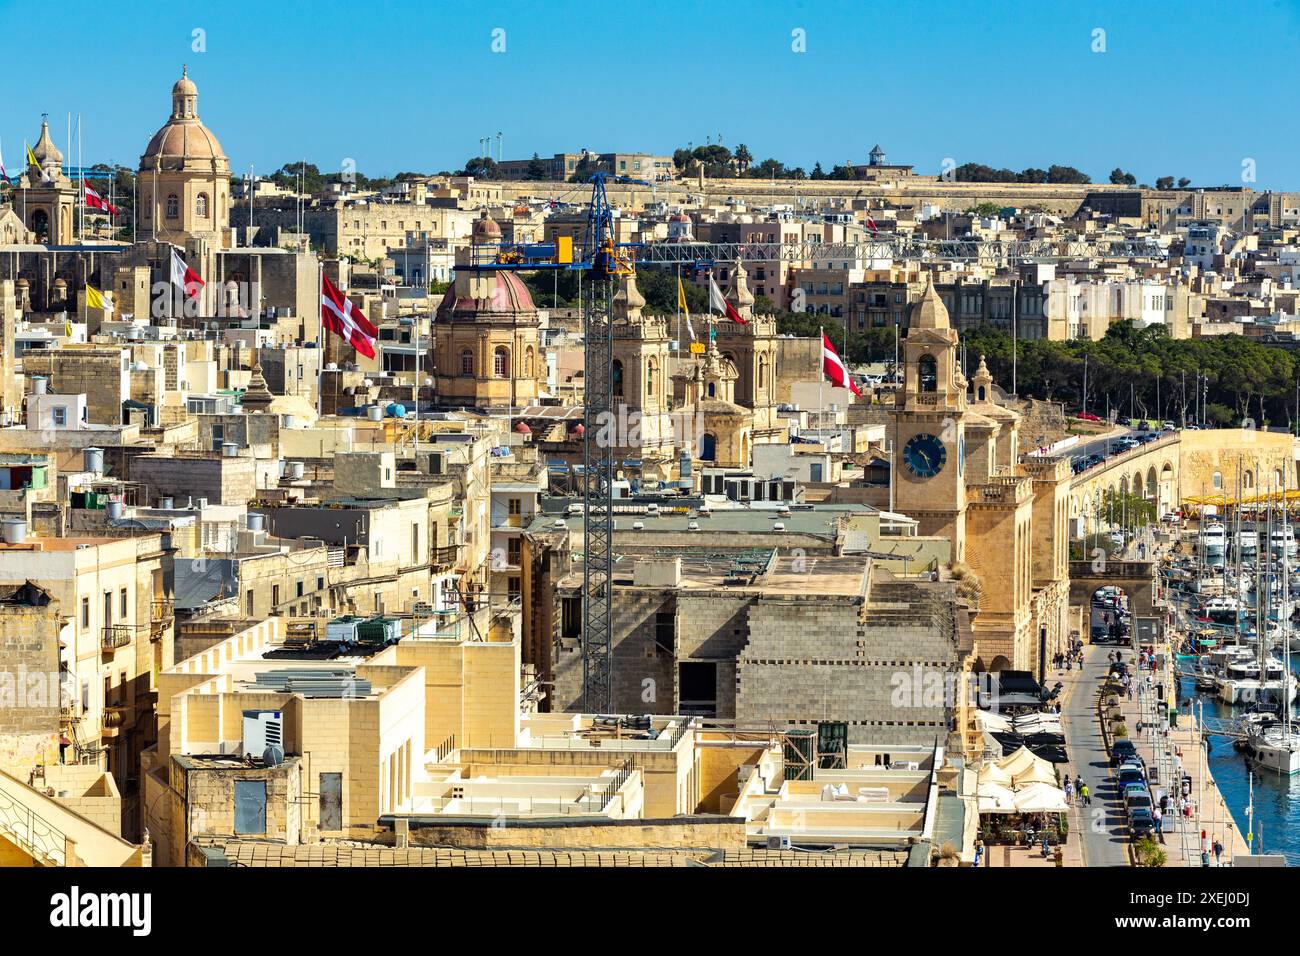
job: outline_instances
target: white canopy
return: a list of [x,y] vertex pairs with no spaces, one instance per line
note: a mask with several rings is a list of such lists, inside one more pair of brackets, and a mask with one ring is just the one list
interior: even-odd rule
[[1020,812],[1063,812],[1069,810],[1063,791],[1046,783],[1034,783],[1016,791],[1014,798],[1015,809]]
[[1056,776],[1051,764],[1029,751],[1027,747],[1021,747],[1019,750],[997,762],[998,766],[1013,778],[1013,789],[1018,790],[1028,785],[1038,783],[1055,784]]
[[1059,715],[1051,714],[1033,714],[1019,717],[1014,720],[1014,728],[1017,733],[1061,732],[1061,720]]
[[1016,795],[1007,787],[991,782],[981,782],[977,790],[978,809],[980,813],[1012,813],[1017,811],[1016,802]]
[[982,729],[987,731],[1004,732],[1011,730],[1011,721],[1002,715],[987,711],[975,710],[977,720],[980,724]]
[[995,763],[989,762],[978,769],[978,778],[981,788],[986,782],[1009,788],[1012,784],[1012,776]]

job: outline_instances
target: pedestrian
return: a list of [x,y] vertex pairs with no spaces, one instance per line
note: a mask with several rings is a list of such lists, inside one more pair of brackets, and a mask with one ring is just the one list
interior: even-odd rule
[[1091,802],[1089,789],[1086,784],[1081,787],[1080,793],[1085,806],[1090,806]]
[[1163,815],[1160,809],[1158,807],[1153,810],[1153,820],[1155,829],[1161,842],[1163,843]]
[[1083,786],[1083,782],[1081,776],[1076,774],[1075,781],[1074,783],[1076,792],[1080,792]]
[[1217,836],[1214,840],[1212,849],[1215,857],[1216,865],[1221,865],[1220,861],[1223,850],[1223,846]]

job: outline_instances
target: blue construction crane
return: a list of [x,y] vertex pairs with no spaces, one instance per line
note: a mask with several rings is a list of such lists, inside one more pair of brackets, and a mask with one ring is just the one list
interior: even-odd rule
[[614,282],[618,277],[634,275],[633,260],[614,239],[614,217],[606,196],[606,181],[651,187],[649,182],[597,172],[591,179],[592,192],[579,256],[572,255],[572,237],[558,237],[554,243],[518,244],[504,243],[494,248],[480,245],[471,252],[471,263],[456,266],[478,271],[564,269],[587,273],[587,288],[584,303],[584,448],[582,473],[584,517],[583,646],[584,711],[604,715],[612,710],[612,567],[614,448],[616,441],[609,423],[617,418],[613,405],[612,366]]

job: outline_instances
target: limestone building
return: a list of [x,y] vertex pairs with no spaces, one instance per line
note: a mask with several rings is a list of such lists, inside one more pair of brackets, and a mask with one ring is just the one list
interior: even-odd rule
[[[516,407],[536,404],[539,394],[539,378],[544,374],[540,355],[539,318],[528,289],[518,274],[508,270],[482,271],[460,269],[437,309],[435,327],[435,399],[440,405],[480,408]],[[500,241],[500,228],[485,212],[474,227],[474,245],[486,245]]]
[[15,204],[37,242],[55,246],[72,244],[75,240],[74,219],[78,187],[63,172],[64,157],[55,145],[50,135],[48,121],[43,119],[40,136],[31,151],[37,162],[37,166],[30,166],[20,178],[19,186],[21,193]]

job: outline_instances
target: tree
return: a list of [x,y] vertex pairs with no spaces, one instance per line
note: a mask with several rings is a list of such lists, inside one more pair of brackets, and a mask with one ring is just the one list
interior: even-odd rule
[[809,178],[813,180],[822,180],[826,178],[826,176],[819,161],[815,163],[815,165]]
[[753,157],[746,145],[742,143],[738,145],[734,155],[739,172],[743,176],[753,161]]
[[535,151],[526,169],[525,179],[531,181],[537,181],[550,179],[550,172],[546,163],[540,159],[538,154]]
[[996,203],[991,201],[983,201],[967,209],[966,214],[981,218],[989,218],[998,216],[1002,207]]
[[1132,174],[1126,172],[1117,166],[1110,174],[1109,180],[1112,184],[1125,185],[1136,185],[1136,177]]
[[1168,191],[1172,189],[1174,184],[1174,177],[1170,176],[1164,176],[1156,179],[1155,185],[1157,190]]
[[1177,184],[1179,188],[1187,188],[1191,184],[1191,180],[1186,177],[1181,177]]
[[1048,170],[1048,182],[1055,184],[1091,184],[1091,178],[1074,167],[1057,165],[1051,165]]
[[474,157],[467,161],[460,175],[486,180],[495,180],[503,178],[495,161],[490,157]]

